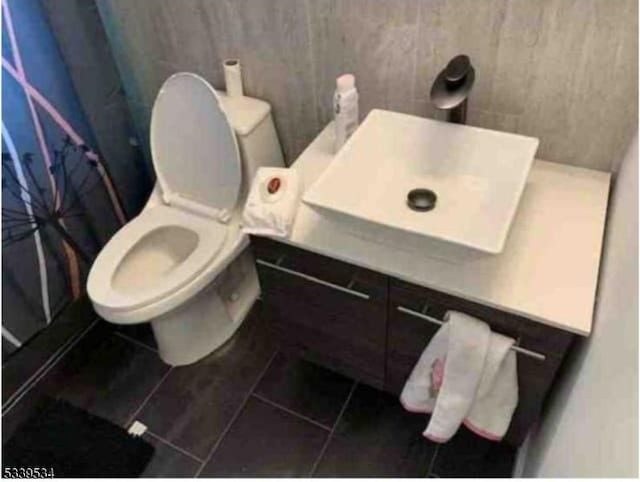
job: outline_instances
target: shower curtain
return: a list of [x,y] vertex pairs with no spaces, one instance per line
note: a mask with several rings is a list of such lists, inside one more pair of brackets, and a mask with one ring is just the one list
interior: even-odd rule
[[55,321],[57,315],[69,304],[83,295],[87,275],[92,261],[105,243],[128,218],[106,161],[98,152],[93,134],[85,117],[63,58],[39,0],[2,0],[2,264],[2,338],[3,360],[39,332]]

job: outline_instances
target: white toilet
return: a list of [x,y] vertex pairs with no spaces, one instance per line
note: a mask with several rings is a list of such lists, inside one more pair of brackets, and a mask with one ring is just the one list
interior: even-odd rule
[[257,275],[249,252],[247,236],[241,232],[239,223],[242,206],[255,171],[261,166],[284,166],[283,159],[268,103],[248,97],[229,97],[215,90],[202,78],[192,73],[180,73],[169,77],[160,90],[153,107],[150,131],[151,150],[157,181],[151,196],[142,212],[117,232],[98,255],[89,273],[87,290],[96,312],[106,320],[118,324],[151,323],[162,360],[171,365],[186,365],[201,359],[227,341],[238,328],[259,294]]

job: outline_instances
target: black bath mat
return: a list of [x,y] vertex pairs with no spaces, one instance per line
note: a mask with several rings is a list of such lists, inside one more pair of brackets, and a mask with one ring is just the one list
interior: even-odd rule
[[154,447],[142,439],[133,437],[124,429],[112,423],[73,406],[62,400],[46,399],[26,421],[21,424],[3,447],[2,461],[3,474],[8,467],[12,471],[37,467],[45,469],[47,474],[53,473],[54,477],[136,477],[141,475],[154,453]]

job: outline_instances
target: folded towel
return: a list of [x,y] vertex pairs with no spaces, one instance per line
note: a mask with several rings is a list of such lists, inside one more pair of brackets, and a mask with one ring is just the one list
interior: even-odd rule
[[506,431],[517,403],[517,376],[515,368],[515,354],[509,350],[513,343],[513,339],[491,332],[487,324],[462,313],[450,312],[449,321],[441,327],[422,354],[406,383],[399,400],[408,411],[433,414],[423,435],[431,440],[441,443],[448,441],[464,421],[466,426],[480,435],[491,440],[500,440]]
[[244,208],[242,220],[242,229],[244,233],[272,236],[286,237],[290,234],[300,202],[300,198],[302,194],[302,183],[298,173],[294,170],[283,168],[261,167],[256,173]]
[[407,411],[418,413],[432,413],[435,406],[438,392],[441,387],[443,378],[450,330],[450,325],[446,322],[435,334],[414,367],[403,388],[400,398],[400,402]]
[[473,405],[464,422],[465,426],[477,434],[487,439],[497,441],[501,440],[508,428],[513,414],[518,404],[518,390],[516,353],[510,350],[515,340],[496,333],[492,333],[490,345],[479,388]]

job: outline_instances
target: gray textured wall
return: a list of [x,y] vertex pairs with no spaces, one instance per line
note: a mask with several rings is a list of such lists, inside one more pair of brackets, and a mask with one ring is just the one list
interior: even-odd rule
[[347,70],[356,73],[363,114],[376,107],[433,117],[437,116],[426,101],[432,79],[452,55],[463,52],[470,55],[478,73],[470,105],[469,124],[540,137],[539,158],[610,171],[613,160],[619,158],[637,126],[637,0],[96,0],[122,77],[135,120],[140,130],[147,132],[152,101],[163,80],[174,71],[187,70],[201,74],[219,88],[223,88],[222,58],[239,57],[243,65],[246,94],[270,101],[287,159],[292,161],[329,119],[334,77]]

